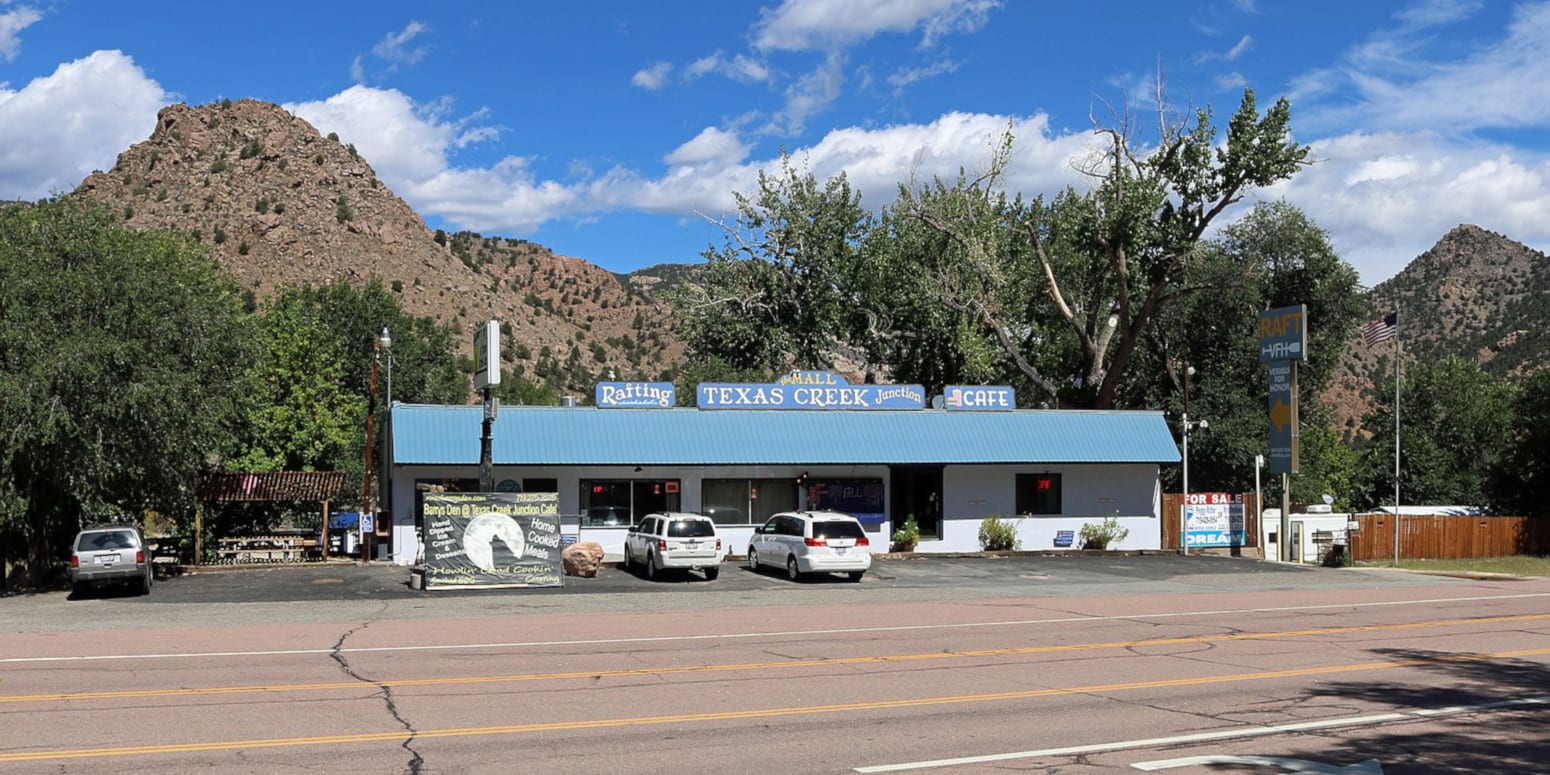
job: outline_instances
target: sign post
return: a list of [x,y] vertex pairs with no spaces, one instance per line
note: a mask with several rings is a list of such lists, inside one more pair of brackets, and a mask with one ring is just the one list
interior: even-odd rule
[[1282,504],[1277,542],[1278,559],[1285,561],[1289,558],[1288,535],[1290,527],[1289,512],[1289,475],[1299,470],[1299,437],[1297,363],[1307,358],[1307,314],[1305,305],[1294,305],[1260,312],[1258,333],[1260,362],[1269,365],[1268,409],[1269,421],[1269,472],[1282,474]]
[[481,462],[480,491],[488,493],[494,490],[492,454],[492,433],[493,423],[498,414],[499,405],[491,390],[500,384],[500,331],[498,321],[491,320],[476,330],[474,339],[475,359],[474,387],[482,393],[484,406],[481,440]]

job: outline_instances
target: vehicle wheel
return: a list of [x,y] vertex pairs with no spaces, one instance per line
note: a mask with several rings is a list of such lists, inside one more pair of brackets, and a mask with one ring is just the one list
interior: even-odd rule
[[854,571],[848,573],[848,578],[850,582],[859,583],[862,579],[864,575],[864,571]]
[[72,584],[72,588],[70,598],[79,599],[86,595],[88,590],[88,585],[78,582]]
[[623,552],[623,569],[628,572],[633,572],[633,560],[627,543]]
[[659,579],[660,570],[657,564],[656,555],[648,553],[646,560],[646,574],[647,578],[654,581]]
[[747,556],[747,565],[749,570],[757,572],[760,568],[758,560],[758,556],[757,552],[754,548],[750,547]]
[[709,567],[704,570],[706,581],[713,581],[717,579],[719,575],[719,567]]
[[139,593],[142,595],[146,595],[150,594],[152,583],[149,577],[144,577],[141,579]]
[[800,580],[801,574],[797,560],[794,556],[789,556],[786,564],[787,574],[789,579],[795,581]]

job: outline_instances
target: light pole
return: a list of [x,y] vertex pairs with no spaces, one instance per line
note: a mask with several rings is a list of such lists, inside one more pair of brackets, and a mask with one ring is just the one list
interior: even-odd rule
[[388,328],[384,325],[377,339],[380,352],[385,356],[386,374],[386,393],[385,400],[387,408],[385,419],[381,458],[381,481],[379,485],[379,496],[384,514],[390,514],[392,507],[392,494],[388,447],[392,407],[392,388],[393,358],[391,349],[392,341]]
[[1267,542],[1263,540],[1267,535],[1263,520],[1263,501],[1261,487],[1261,470],[1265,462],[1264,456],[1256,453],[1255,460],[1256,504],[1256,520],[1260,534],[1260,546],[1263,559],[1268,559]]
[[376,395],[381,343],[381,339],[374,339],[371,376],[369,386],[368,410],[366,416],[365,455],[365,471],[360,519],[358,523],[358,527],[361,537],[362,554],[361,559],[363,564],[369,563],[371,550],[371,537],[375,526],[371,523],[374,513],[372,499],[373,457],[373,430],[376,407]]
[[1184,410],[1182,419],[1183,451],[1183,468],[1182,473],[1183,499],[1180,516],[1180,546],[1181,554],[1187,555],[1187,520],[1189,501],[1189,436],[1192,428],[1197,427],[1204,429],[1210,426],[1206,420],[1193,421],[1189,420],[1189,377],[1195,373],[1195,368],[1188,364],[1184,370]]

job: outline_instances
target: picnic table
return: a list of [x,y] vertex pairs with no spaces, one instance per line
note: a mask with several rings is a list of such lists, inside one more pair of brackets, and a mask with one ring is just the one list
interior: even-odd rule
[[217,539],[216,560],[217,564],[239,564],[306,561],[321,558],[317,540],[308,534],[266,534],[260,535]]

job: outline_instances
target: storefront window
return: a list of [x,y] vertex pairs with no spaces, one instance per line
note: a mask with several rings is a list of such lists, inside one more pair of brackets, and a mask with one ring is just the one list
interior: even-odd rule
[[1059,474],[1017,474],[1016,479],[1016,510],[1018,514],[1043,515],[1058,515],[1062,513],[1061,498],[1061,478]]
[[594,527],[623,527],[639,523],[645,515],[655,512],[680,510],[680,483],[678,479],[662,480],[592,480],[582,479],[580,485],[581,526]]
[[707,479],[702,482],[701,512],[718,524],[729,525],[763,524],[771,516],[778,512],[795,510],[797,506],[797,487],[794,479]]

